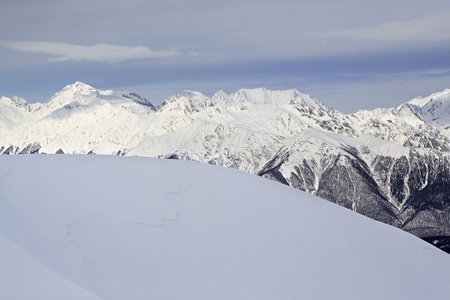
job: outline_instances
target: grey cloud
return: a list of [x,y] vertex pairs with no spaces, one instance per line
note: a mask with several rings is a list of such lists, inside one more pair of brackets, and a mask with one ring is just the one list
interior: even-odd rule
[[183,54],[175,49],[159,51],[153,51],[144,46],[131,47],[106,44],[99,44],[88,46],[73,44],[52,42],[0,40],[0,46],[24,52],[48,54],[57,56],[58,57],[51,58],[50,61],[67,61],[71,60],[78,61],[93,61],[107,63],[117,63],[133,59],[152,58],[158,58],[178,56]]
[[450,39],[450,11],[440,13],[409,21],[384,23],[371,28],[361,29],[355,29],[336,31],[326,34],[327,37],[340,37],[358,39],[364,39],[388,41],[424,40],[427,41],[441,41]]

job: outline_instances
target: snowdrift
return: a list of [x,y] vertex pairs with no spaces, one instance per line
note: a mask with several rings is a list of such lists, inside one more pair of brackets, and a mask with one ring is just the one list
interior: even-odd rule
[[[64,278],[64,284],[75,284],[105,300],[154,299],[272,299],[443,299],[450,294],[450,256],[415,237],[392,227],[374,221],[316,197],[266,179],[234,170],[191,162],[132,157],[57,155],[0,156],[0,233],[40,262]],[[7,287],[12,294],[14,279],[7,275],[14,268],[11,264],[9,269],[0,268],[0,291]],[[29,261],[17,261],[17,268],[31,267]],[[17,286],[17,294],[29,285],[24,281],[23,286]],[[50,289],[54,281],[50,280],[42,289]],[[86,292],[85,299],[99,299]],[[0,252],[3,261],[6,254],[3,247]],[[68,295],[75,289],[72,285],[67,291]]]

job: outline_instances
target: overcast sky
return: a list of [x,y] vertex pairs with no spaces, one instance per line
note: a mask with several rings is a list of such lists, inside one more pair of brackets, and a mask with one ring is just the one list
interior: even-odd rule
[[197,0],[77,0],[14,0],[0,3],[0,96],[20,96],[31,102],[44,102],[66,85],[79,80],[100,89],[111,89],[138,93],[156,105],[171,95],[186,89],[195,90],[210,95],[219,90],[229,93],[242,88],[265,87],[271,89],[296,89],[312,95],[339,110],[347,112],[378,107],[392,107],[418,96],[424,96],[450,87],[450,0],[369,0],[224,0],[207,1]]

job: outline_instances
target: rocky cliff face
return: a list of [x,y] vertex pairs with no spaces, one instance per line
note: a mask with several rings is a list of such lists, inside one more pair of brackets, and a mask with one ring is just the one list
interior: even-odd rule
[[158,109],[140,95],[98,90],[85,84],[78,82],[65,88],[43,104],[28,104],[21,98],[8,99],[4,97],[0,99],[0,154],[62,153],[134,155],[193,160],[237,169],[266,177],[319,196],[372,218],[403,229],[445,248],[450,235],[450,172],[449,160],[450,134],[450,118],[441,111],[450,107],[450,89],[424,98],[418,98],[395,108],[366,111],[345,115],[314,98],[294,90],[274,91],[263,89],[243,89],[229,95],[221,91],[209,97],[197,92],[189,91],[169,97]]
[[[449,171],[450,163],[448,154],[429,149],[413,150],[391,154],[385,153],[374,153],[364,144],[352,146],[342,144],[341,146],[331,145],[325,141],[318,141],[311,137],[307,141],[298,141],[280,151],[264,166],[259,175],[276,180],[302,190],[306,191],[372,218],[405,230],[422,238],[450,236],[450,184]],[[315,155],[310,155],[308,149],[318,149]]]

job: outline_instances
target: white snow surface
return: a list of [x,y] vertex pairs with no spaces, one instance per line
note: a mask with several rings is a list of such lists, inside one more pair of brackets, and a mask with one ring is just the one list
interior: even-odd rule
[[[0,233],[37,260],[72,282],[105,300],[174,299],[296,300],[301,299],[445,299],[450,293],[450,256],[417,238],[392,227],[374,221],[316,197],[269,180],[235,170],[192,162],[132,157],[66,155],[0,156]],[[0,236],[0,299],[27,299],[18,297],[26,290],[40,289],[32,299],[56,299],[44,296],[50,290],[57,294],[66,286],[68,294],[57,299],[76,299],[74,295],[81,292],[57,276],[57,284],[48,271],[36,282],[27,281],[37,263],[23,257],[21,251]],[[15,266],[7,262],[9,257],[20,257]],[[87,292],[77,299],[97,299]],[[8,297],[1,297],[6,287]]]
[[17,246],[13,244],[0,233],[0,299],[9,300],[100,300],[101,298],[92,294],[49,269],[27,254]]

